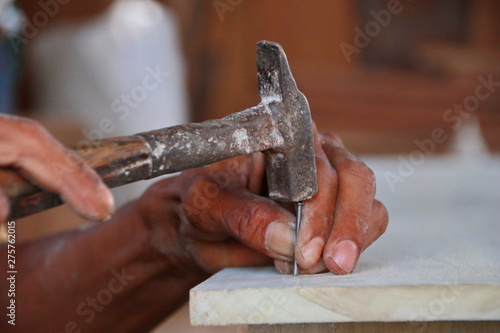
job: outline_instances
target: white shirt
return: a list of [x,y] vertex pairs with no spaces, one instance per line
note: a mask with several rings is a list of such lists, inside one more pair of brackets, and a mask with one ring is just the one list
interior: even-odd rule
[[[76,121],[83,125],[82,138],[97,138],[128,135],[187,122],[187,99],[184,65],[178,40],[177,27],[173,15],[157,2],[146,0],[120,0],[115,2],[107,12],[91,21],[80,24],[60,24],[47,28],[28,44],[28,55],[33,68],[33,82],[36,110],[45,118]],[[152,182],[142,182],[138,185],[122,187],[114,192],[119,204],[136,197]]]

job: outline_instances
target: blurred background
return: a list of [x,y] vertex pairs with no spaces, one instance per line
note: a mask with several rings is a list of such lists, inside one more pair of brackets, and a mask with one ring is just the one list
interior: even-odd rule
[[[47,1],[43,7],[38,1],[22,0],[15,3],[4,0],[0,6],[1,43],[0,48],[0,112],[29,116],[39,120],[64,142],[73,143],[83,140],[130,134],[185,122],[218,118],[259,103],[256,78],[255,43],[263,39],[279,42],[285,49],[298,86],[308,98],[313,116],[320,130],[332,130],[340,135],[348,148],[366,157],[378,172],[376,177],[394,192],[408,177],[406,170],[425,168],[425,159],[442,160],[442,168],[472,165],[480,172],[483,163],[497,167],[500,142],[500,2],[492,0],[397,0],[315,1],[287,0],[263,1],[235,0],[114,0],[88,0],[84,2]],[[62,207],[26,219],[19,226],[18,235],[24,240],[86,224]],[[188,329],[185,309],[156,331],[235,332],[244,328]],[[120,204],[140,195],[148,183],[124,187],[114,192]]]

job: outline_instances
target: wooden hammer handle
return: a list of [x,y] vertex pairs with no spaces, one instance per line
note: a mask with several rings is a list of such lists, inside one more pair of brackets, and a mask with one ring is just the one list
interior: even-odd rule
[[[110,188],[134,182],[209,164],[232,157],[282,147],[284,140],[276,126],[271,109],[277,102],[270,104],[260,104],[254,107],[217,120],[210,120],[200,123],[184,124],[141,133],[132,136],[112,138],[94,141],[85,146],[79,145],[74,149],[90,167],[95,170]],[[7,194],[11,204],[11,212],[10,219],[20,218],[61,204],[62,202],[56,194],[45,192],[27,181],[13,169],[0,169],[0,190]],[[52,166],[56,177],[72,168],[71,158],[67,158],[67,163],[60,165],[55,162]]]
[[[73,149],[84,161],[97,172],[109,187],[115,187],[151,177],[152,170],[152,164],[149,147],[143,138],[139,136],[127,136],[93,141],[84,146],[80,145]],[[0,189],[9,199],[11,206],[10,220],[16,219],[36,213],[63,203],[57,194],[44,191],[28,181],[12,168],[0,168]],[[64,163],[53,163],[52,168],[56,177],[76,167],[72,160],[70,154]]]

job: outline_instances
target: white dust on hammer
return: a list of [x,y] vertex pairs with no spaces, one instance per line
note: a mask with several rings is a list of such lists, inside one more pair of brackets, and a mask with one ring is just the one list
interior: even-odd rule
[[232,136],[238,148],[244,150],[249,153],[249,140],[247,130],[243,128],[241,128],[234,131]]

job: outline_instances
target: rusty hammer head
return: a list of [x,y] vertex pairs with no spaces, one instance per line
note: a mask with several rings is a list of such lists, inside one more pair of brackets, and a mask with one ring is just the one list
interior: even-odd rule
[[257,58],[259,93],[263,104],[267,104],[270,108],[279,131],[283,137],[284,145],[266,151],[266,169],[270,198],[277,201],[296,202],[306,200],[317,193],[317,183],[313,133],[311,115],[307,99],[298,89],[290,70],[286,56],[281,46],[274,42],[262,41],[257,44]]

